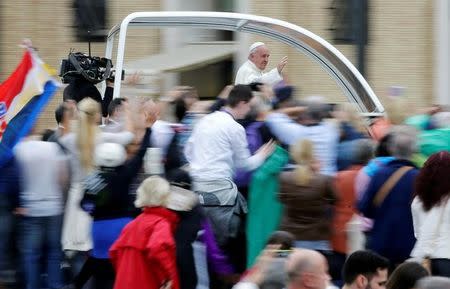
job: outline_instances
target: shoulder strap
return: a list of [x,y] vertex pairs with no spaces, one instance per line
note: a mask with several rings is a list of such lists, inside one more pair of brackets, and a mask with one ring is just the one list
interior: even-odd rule
[[373,200],[373,204],[377,207],[380,206],[390,192],[402,177],[404,175],[414,167],[408,166],[403,166],[395,171],[389,178],[382,186],[376,194]]
[[66,146],[61,143],[57,137],[54,142],[58,145],[64,154],[68,154],[70,153]]

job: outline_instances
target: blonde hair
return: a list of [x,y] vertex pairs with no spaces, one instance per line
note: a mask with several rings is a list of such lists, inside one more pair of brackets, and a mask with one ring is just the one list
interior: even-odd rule
[[364,121],[357,109],[355,105],[347,102],[348,103],[341,103],[337,106],[337,110],[344,112],[347,116],[348,117],[348,121],[352,126],[354,128],[359,132],[363,134],[367,135],[367,129],[365,125],[364,126]]
[[313,143],[309,140],[305,139],[297,142],[291,146],[289,151],[292,158],[296,163],[298,167],[294,171],[295,179],[297,184],[302,186],[308,185],[313,175],[313,171],[312,170],[311,165],[314,160],[313,151]]
[[158,176],[151,176],[144,180],[141,184],[137,190],[137,195],[136,199],[134,203],[135,207],[139,208],[146,207],[152,207],[161,206],[166,207],[167,205],[170,193],[170,185],[167,180]]
[[93,154],[95,147],[95,139],[98,132],[98,125],[97,121],[100,111],[100,105],[94,100],[90,98],[85,98],[78,103],[79,116],[79,122],[76,130],[77,136],[77,147],[79,151],[80,155],[80,162],[82,167],[87,171],[92,170],[94,166],[93,159]]
[[383,105],[390,123],[393,125],[399,125],[403,124],[406,118],[410,116],[415,112],[417,108],[416,104],[407,98],[403,97],[386,97],[383,101]]

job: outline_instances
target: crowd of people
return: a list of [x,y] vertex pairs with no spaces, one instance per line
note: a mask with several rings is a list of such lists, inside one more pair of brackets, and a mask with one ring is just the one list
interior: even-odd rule
[[248,60],[238,71],[235,85],[226,86],[214,102],[201,101],[194,87],[178,87],[162,100],[137,97],[111,99],[113,86],[108,86],[103,99],[94,93],[91,84],[77,80],[64,90],[64,101],[55,111],[57,129],[39,133],[34,130],[14,148],[14,157],[1,169],[0,180],[1,237],[0,256],[0,288],[95,288],[204,289],[208,288],[263,289],[329,289],[333,288],[358,289],[438,289],[450,287],[450,110],[437,106],[408,117],[398,117],[398,111],[392,110],[369,125],[352,104],[330,105],[325,98],[316,96],[299,99],[295,97],[295,88],[289,85],[283,71],[288,62],[285,56],[274,69],[264,74],[271,52],[263,42],[257,42],[250,47]]

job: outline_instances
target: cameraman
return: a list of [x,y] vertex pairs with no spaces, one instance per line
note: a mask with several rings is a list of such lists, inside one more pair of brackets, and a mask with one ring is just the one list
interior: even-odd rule
[[101,95],[96,86],[91,82],[81,76],[70,79],[69,84],[63,91],[63,101],[73,100],[77,103],[86,97],[89,97],[101,104],[102,110],[102,116],[107,118],[108,112],[108,107],[113,97],[113,82],[109,80],[106,80],[107,88],[106,87],[104,98],[102,99]]

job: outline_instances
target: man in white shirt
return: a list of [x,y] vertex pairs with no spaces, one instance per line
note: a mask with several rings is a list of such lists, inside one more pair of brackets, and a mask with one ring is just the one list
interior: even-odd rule
[[[21,215],[19,229],[20,251],[23,263],[23,277],[27,288],[40,288],[41,282],[41,273],[47,273],[45,288],[59,288],[63,287],[62,273],[60,269],[62,258],[61,237],[63,214],[63,188],[67,187],[69,181],[68,168],[69,162],[57,143],[40,141],[34,136],[30,136],[17,144],[14,149],[15,155],[21,170],[22,180],[19,207],[15,211]],[[41,257],[45,258],[47,266],[43,270],[41,264]],[[46,251],[42,250],[45,244]]]
[[262,42],[255,42],[250,46],[249,51],[248,59],[239,69],[236,76],[235,84],[249,84],[253,82],[261,82],[273,86],[279,82],[283,80],[282,73],[283,69],[287,63],[287,56],[283,57],[276,67],[266,73],[264,73],[270,57],[270,52],[266,45]]
[[241,220],[247,212],[246,201],[238,191],[233,181],[233,175],[236,168],[242,168],[250,171],[259,167],[272,152],[275,145],[271,142],[264,145],[252,156],[249,151],[245,131],[235,120],[244,118],[250,110],[250,102],[253,97],[250,87],[246,85],[237,85],[231,91],[227,100],[228,104],[224,109],[210,114],[202,118],[195,126],[185,148],[185,155],[190,165],[190,173],[192,180],[192,189],[199,194],[200,203],[204,206],[205,213],[211,222],[218,245],[228,253],[235,253],[229,246],[231,240],[236,239],[242,230]]
[[190,164],[191,172],[194,181],[199,180],[203,181],[223,179],[232,180],[235,168],[243,168],[250,171],[255,169],[261,165],[273,149],[273,144],[269,143],[264,145],[255,155],[251,156],[248,147],[245,130],[236,120],[244,118],[250,110],[250,102],[253,97],[251,90],[247,85],[237,85],[232,89],[228,98],[228,105],[222,110],[210,114],[201,119],[194,128],[191,136],[186,145],[185,154]]

